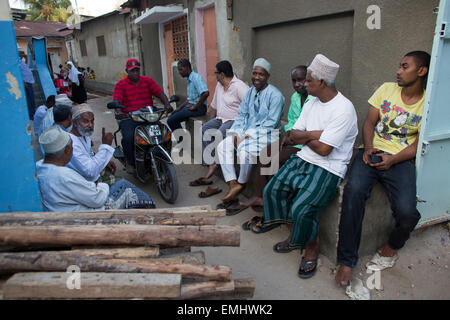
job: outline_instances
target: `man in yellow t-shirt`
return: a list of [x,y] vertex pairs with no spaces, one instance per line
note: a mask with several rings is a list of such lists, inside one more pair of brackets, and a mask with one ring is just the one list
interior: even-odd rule
[[376,90],[369,100],[369,110],[363,126],[363,135],[364,149],[360,150],[355,159],[349,173],[349,179],[344,190],[342,209],[339,230],[339,241],[337,250],[339,269],[335,277],[337,284],[341,286],[347,286],[351,277],[351,270],[356,266],[366,200],[367,200],[375,183],[379,182],[384,186],[390,200],[396,224],[390,235],[388,241],[378,251],[366,267],[376,270],[381,270],[393,266],[398,258],[397,251],[403,247],[420,219],[420,215],[416,207],[416,187],[414,159],[416,154],[425,96],[425,87],[430,61],[430,54],[422,51],[413,51],[404,56],[396,73],[397,77],[397,83],[386,83]]

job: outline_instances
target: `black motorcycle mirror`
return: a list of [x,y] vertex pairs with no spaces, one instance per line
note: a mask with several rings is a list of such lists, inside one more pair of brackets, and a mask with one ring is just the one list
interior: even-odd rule
[[108,103],[107,106],[108,109],[122,109],[126,108],[126,107],[120,104],[119,101],[115,100],[113,101]]

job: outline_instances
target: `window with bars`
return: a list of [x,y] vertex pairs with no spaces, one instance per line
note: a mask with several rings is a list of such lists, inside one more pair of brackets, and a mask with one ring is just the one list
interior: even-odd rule
[[98,51],[98,55],[101,56],[106,56],[106,49],[104,36],[103,35],[101,36],[96,37]]
[[189,47],[188,32],[187,19],[187,15],[183,15],[182,17],[172,20],[172,27],[173,45],[174,55],[175,61],[185,58],[185,59],[189,59]]
[[87,56],[87,51],[86,44],[85,40],[79,40],[80,49],[81,53],[81,56]]

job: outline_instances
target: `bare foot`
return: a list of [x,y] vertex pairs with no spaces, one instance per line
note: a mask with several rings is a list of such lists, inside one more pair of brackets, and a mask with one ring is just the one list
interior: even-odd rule
[[348,285],[351,278],[351,274],[352,268],[349,267],[344,265],[340,265],[336,275],[335,278],[335,280],[338,286],[346,286]]
[[240,193],[244,190],[244,185],[239,184],[236,180],[231,180],[230,183],[229,189],[225,197],[221,199],[222,201],[223,202],[227,202],[236,199]]
[[263,206],[263,201],[261,197],[253,197],[248,200],[243,202],[240,202],[240,205],[243,206],[249,207],[252,206]]
[[382,256],[387,257],[393,257],[397,252],[397,250],[392,249],[387,243],[380,248],[376,251]]
[[208,171],[206,177],[205,175],[205,179],[209,179],[214,173],[217,168],[218,168],[217,164],[213,164],[208,166]]

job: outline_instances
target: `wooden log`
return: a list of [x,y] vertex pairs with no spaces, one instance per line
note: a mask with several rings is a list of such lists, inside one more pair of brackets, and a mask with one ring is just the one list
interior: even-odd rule
[[213,281],[208,281],[204,282],[200,282],[185,284],[181,284],[181,294],[177,299],[185,300],[189,299],[204,298],[210,296],[214,296],[228,294],[232,294],[235,289],[235,285],[234,281],[223,282]]
[[124,298],[143,298],[147,297],[160,298],[171,298],[180,296],[181,276],[176,274],[110,273],[80,273],[80,289],[76,289],[77,280],[74,280],[75,274],[56,272],[50,272],[48,273],[20,273],[16,274],[7,281],[3,288],[3,293],[4,299],[69,299]]
[[223,300],[239,300],[251,298],[253,297],[255,288],[255,281],[251,278],[246,278],[244,279],[235,279],[231,281],[234,285],[234,290],[230,291],[231,286],[226,282],[221,284],[214,281],[190,283],[182,283],[181,290],[181,294],[179,298],[173,298],[176,299],[186,299]]
[[188,252],[173,254],[162,255],[157,259],[177,258],[181,258],[183,263],[194,264],[204,264],[206,263],[205,254],[203,251],[196,251],[194,252]]
[[152,216],[147,214],[145,215],[137,215],[133,216],[129,215],[116,215],[110,218],[98,217],[94,217],[85,219],[83,218],[79,219],[75,218],[53,219],[40,219],[36,217],[31,219],[26,219],[23,217],[7,219],[0,219],[0,226],[49,226],[78,225],[215,225],[218,218],[210,217],[194,217],[196,216],[176,217]]
[[59,251],[59,253],[75,254],[79,255],[88,256],[96,256],[100,258],[107,259],[109,258],[114,259],[126,259],[149,258],[155,258],[159,256],[159,247],[129,247],[127,248],[119,248],[97,249],[99,248],[91,249],[79,249],[67,251]]
[[225,266],[190,264],[183,264],[181,258],[155,259],[126,259],[104,258],[100,256],[90,255],[86,255],[70,252],[59,252],[56,251],[52,252],[4,253],[0,255],[0,273],[5,274],[9,274],[21,272],[42,271],[61,271],[65,272],[69,267],[75,265],[83,272],[106,272],[129,273],[162,273],[181,274],[183,278],[225,281],[230,281],[232,276],[231,267]]
[[161,209],[135,209],[92,211],[66,212],[24,212],[4,213],[0,213],[0,223],[6,223],[10,221],[37,220],[46,219],[51,220],[74,219],[80,220],[103,219],[116,219],[135,218],[141,216],[152,218],[158,217],[171,218],[189,217],[206,218],[218,218],[226,215],[225,210],[187,210],[189,209],[181,210],[179,207],[177,210]]
[[0,245],[99,245],[107,244],[114,245],[146,245],[189,246],[240,246],[240,228],[236,226],[226,226],[222,225],[214,226],[171,226],[151,225],[147,226],[137,225],[113,225],[111,226],[60,226],[12,227],[0,227]]

